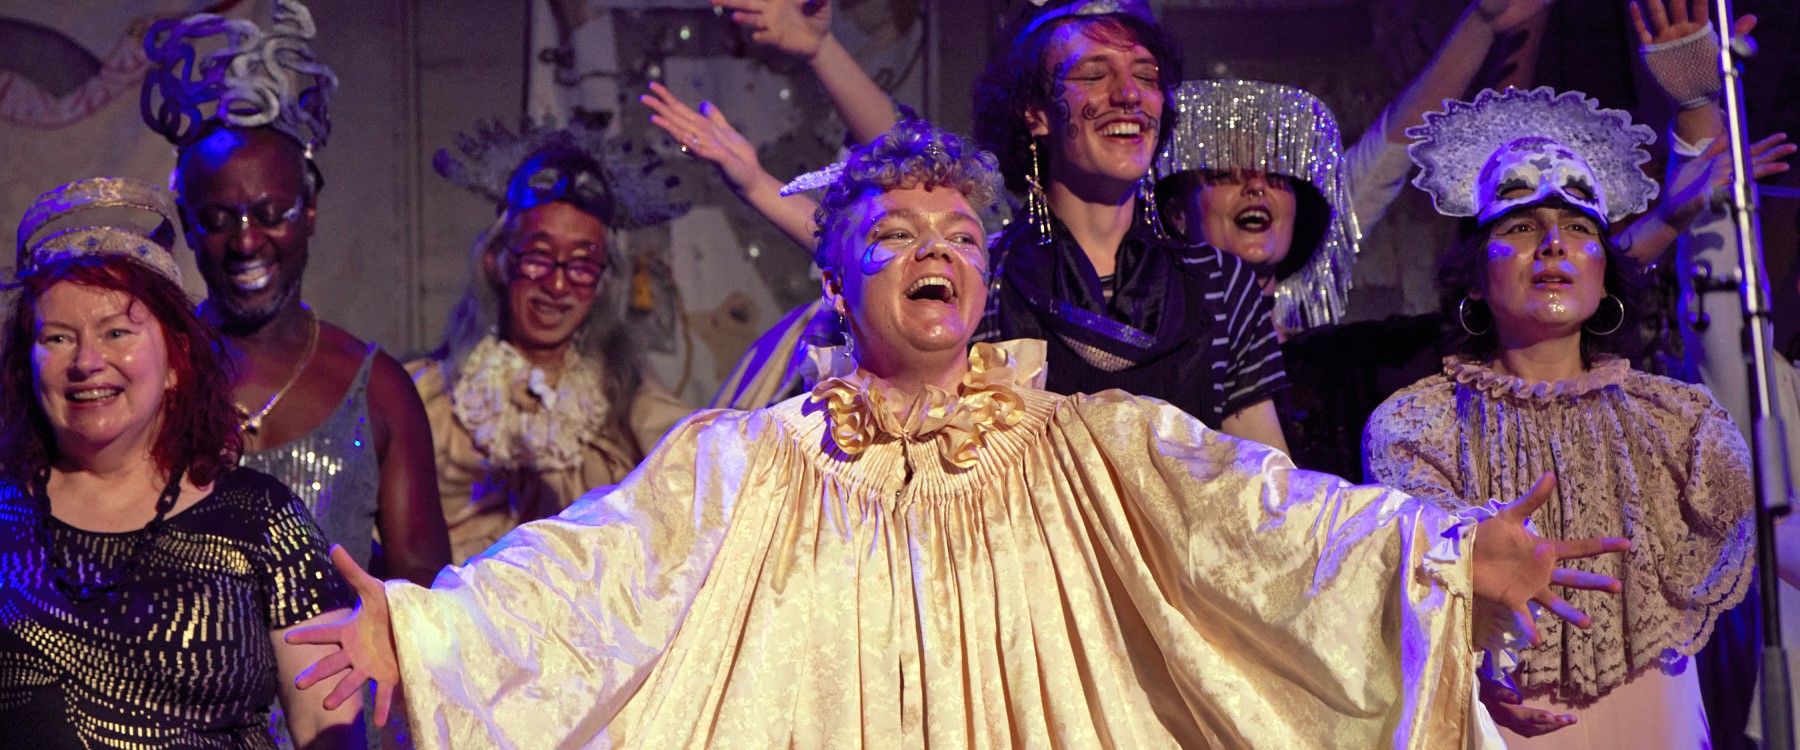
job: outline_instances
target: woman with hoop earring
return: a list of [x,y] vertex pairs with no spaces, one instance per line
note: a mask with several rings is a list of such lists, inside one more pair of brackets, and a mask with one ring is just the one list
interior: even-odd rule
[[1587,630],[1552,622],[1516,665],[1486,665],[1481,694],[1509,744],[1525,747],[1700,747],[1708,740],[1706,718],[1691,657],[1708,642],[1716,616],[1741,600],[1749,583],[1753,549],[1748,450],[1733,422],[1705,388],[1633,370],[1623,355],[1635,349],[1640,269],[1609,236],[1612,222],[1642,211],[1657,189],[1639,170],[1651,132],[1576,92],[1560,94],[1546,89],[1480,93],[1472,103],[1452,102],[1412,131],[1411,156],[1424,168],[1415,183],[1430,192],[1442,214],[1472,217],[1478,229],[1441,259],[1437,277],[1446,308],[1458,325],[1442,372],[1403,389],[1374,411],[1364,439],[1369,479],[1451,507],[1484,504],[1555,472],[1558,494],[1532,518],[1547,539],[1619,534],[1632,542],[1627,555],[1577,566],[1621,580],[1620,595],[1570,592],[1570,601],[1594,616]]

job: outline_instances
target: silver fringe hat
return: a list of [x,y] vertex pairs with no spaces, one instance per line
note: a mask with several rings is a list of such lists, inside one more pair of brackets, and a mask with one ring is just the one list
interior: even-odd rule
[[561,128],[548,121],[536,122],[525,118],[516,134],[498,121],[480,121],[471,133],[459,134],[455,140],[461,159],[442,148],[433,157],[433,168],[446,179],[505,208],[509,187],[516,173],[531,157],[553,151],[580,152],[598,163],[608,206],[600,218],[609,228],[625,230],[643,228],[665,223],[688,213],[690,203],[670,201],[670,191],[680,183],[657,153],[627,139],[611,137],[578,121]]
[[[44,263],[69,256],[103,254],[124,256],[152,268],[180,285],[183,280],[173,252],[178,239],[176,224],[178,215],[174,193],[138,179],[100,177],[74,182],[44,193],[27,209],[18,228],[15,278],[22,278]],[[150,229],[135,228],[119,221],[57,229],[58,225],[78,215],[95,210],[124,208],[142,212]]]
[[[1343,315],[1361,235],[1351,205],[1350,189],[1343,165],[1340,129],[1330,109],[1314,95],[1295,87],[1265,82],[1238,80],[1197,80],[1184,82],[1176,91],[1173,109],[1181,114],[1168,146],[1158,158],[1155,172],[1159,180],[1182,172],[1201,169],[1230,170],[1246,169],[1286,175],[1309,182],[1323,197],[1329,216],[1312,217],[1326,227],[1317,246],[1301,269],[1278,281],[1275,290],[1275,323],[1290,330],[1334,323]],[[1290,247],[1290,253],[1309,250]]]
[[[301,143],[309,160],[326,142],[331,127],[327,107],[338,80],[307,45],[317,34],[309,9],[297,0],[276,0],[272,21],[266,30],[246,21],[206,13],[155,22],[143,41],[150,64],[139,103],[145,123],[179,148],[198,138],[211,120],[239,128],[271,127]],[[198,47],[212,37],[222,37],[223,46],[203,54]]]

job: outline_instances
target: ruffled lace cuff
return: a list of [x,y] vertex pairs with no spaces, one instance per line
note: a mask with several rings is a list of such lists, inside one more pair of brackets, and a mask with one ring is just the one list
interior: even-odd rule
[[[1484,652],[1482,669],[1486,677],[1510,686],[1509,674],[1519,667],[1522,652],[1531,646],[1530,639],[1511,610],[1473,597],[1472,578],[1452,575],[1452,569],[1472,551],[1475,529],[1478,524],[1498,514],[1504,508],[1500,500],[1489,500],[1485,505],[1465,507],[1444,516],[1444,527],[1437,533],[1437,540],[1424,556],[1423,567],[1425,573],[1441,583],[1450,594],[1468,598],[1472,603],[1473,618],[1471,634],[1474,647]],[[1540,607],[1533,601],[1528,604],[1533,621],[1540,615]],[[1528,518],[1525,527],[1535,535],[1538,531]]]

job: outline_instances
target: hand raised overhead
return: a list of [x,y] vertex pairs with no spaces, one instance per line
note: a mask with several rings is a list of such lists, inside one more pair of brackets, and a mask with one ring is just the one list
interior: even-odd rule
[[1525,528],[1524,522],[1555,493],[1556,477],[1547,473],[1524,497],[1478,525],[1472,553],[1474,595],[1509,609],[1534,645],[1540,641],[1527,604],[1534,601],[1578,627],[1588,627],[1589,618],[1551,590],[1551,584],[1580,589],[1618,592],[1621,584],[1611,577],[1559,567],[1560,561],[1625,551],[1629,542],[1622,538],[1557,540],[1540,537]]
[[684,151],[713,163],[732,192],[742,194],[745,188],[762,180],[771,180],[761,166],[754,147],[729,123],[722,112],[708,102],[702,102],[699,111],[690,108],[662,84],[652,82],[650,86],[651,94],[641,95],[638,100],[654,111],[651,121],[681,145]]
[[377,725],[386,725],[394,690],[399,681],[399,670],[392,636],[385,588],[382,582],[362,570],[341,546],[333,545],[330,552],[332,563],[358,594],[359,601],[352,615],[336,622],[295,629],[286,635],[288,643],[338,645],[339,649],[301,672],[296,680],[298,688],[306,689],[332,675],[348,671],[323,702],[327,709],[333,709],[355,694],[371,679],[377,683],[375,718]]
[[752,41],[810,61],[819,52],[825,39],[831,32],[831,9],[829,0],[709,0],[714,7],[730,10],[732,21],[751,31]]

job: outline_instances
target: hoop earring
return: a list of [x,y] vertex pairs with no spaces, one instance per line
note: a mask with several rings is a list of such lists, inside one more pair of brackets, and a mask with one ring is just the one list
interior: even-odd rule
[[1599,317],[1598,310],[1583,326],[1583,330],[1595,336],[1608,336],[1619,330],[1624,321],[1626,309],[1621,299],[1609,293],[1601,301],[1602,303],[1608,300],[1613,301],[1619,310],[1611,327],[1604,330],[1596,330],[1588,327],[1588,323]]
[[1030,170],[1026,177],[1028,188],[1026,198],[1027,220],[1038,233],[1038,245],[1047,245],[1051,243],[1052,232],[1046,192],[1042,184],[1036,138],[1032,138],[1029,143]]
[[1138,183],[1137,199],[1143,207],[1143,215],[1157,239],[1170,239],[1164,228],[1155,200],[1154,187],[1151,182],[1151,177],[1147,174]]
[[1467,305],[1471,301],[1469,297],[1465,295],[1459,303],[1458,308],[1458,322],[1462,329],[1469,335],[1473,337],[1478,337],[1486,334],[1492,330],[1493,325],[1491,317],[1488,326],[1478,331],[1472,328],[1467,321]]

